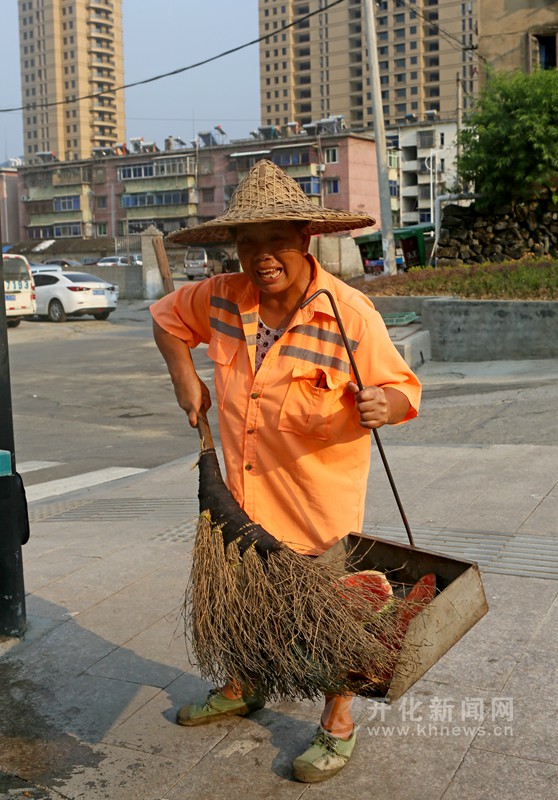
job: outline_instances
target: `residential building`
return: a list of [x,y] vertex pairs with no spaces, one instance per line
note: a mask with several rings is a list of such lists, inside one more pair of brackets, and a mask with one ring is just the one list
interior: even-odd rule
[[[320,118],[342,118],[350,129],[367,129],[373,125],[373,120],[363,0],[348,0],[324,11],[325,0],[258,0],[260,36],[268,37],[260,43],[260,88],[262,124],[279,126],[291,123],[302,126]],[[404,124],[408,113],[422,120],[428,111],[437,111],[442,118],[455,117],[457,108],[457,78],[462,82],[464,110],[472,106],[477,89],[476,29],[478,0],[379,0],[376,5],[377,46],[385,125]]]
[[379,221],[380,210],[374,138],[370,134],[342,131],[311,136],[305,130],[295,135],[289,128],[280,133],[264,127],[253,133],[252,138],[220,144],[207,134],[201,134],[195,147],[177,147],[170,136],[162,152],[152,143],[135,140],[124,150],[105,149],[92,158],[68,162],[55,162],[25,166],[19,170],[22,226],[25,239],[37,240],[67,238],[119,236],[139,233],[152,224],[164,233],[212,218],[221,213],[236,186],[258,159],[268,158],[280,166],[296,180],[311,200],[331,208],[348,209],[370,214]]
[[410,122],[396,130],[391,129],[386,132],[387,142],[399,152],[400,214],[399,225],[404,226],[422,223],[434,223],[436,197],[455,188],[457,178],[456,165],[456,150],[457,127],[455,120],[426,119],[421,121]]
[[125,140],[124,96],[115,88],[124,84],[121,0],[18,0],[23,117],[24,155],[27,164],[54,160],[71,161],[90,157],[95,148],[111,147]]
[[19,240],[20,236],[19,211],[20,204],[19,199],[18,171],[17,170],[19,159],[13,159],[0,166],[0,227],[2,242],[4,246]]
[[505,0],[478,0],[479,10],[479,30],[478,51],[482,63],[498,71],[511,71],[519,69],[527,74],[536,68],[556,68],[558,47],[558,2],[546,0],[525,0],[511,4]]

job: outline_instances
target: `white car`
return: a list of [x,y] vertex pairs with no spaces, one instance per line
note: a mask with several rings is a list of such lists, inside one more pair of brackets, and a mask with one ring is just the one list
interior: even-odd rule
[[52,272],[39,271],[34,274],[37,300],[37,313],[40,318],[48,319],[53,322],[64,322],[68,316],[92,315],[96,320],[107,320],[111,312],[115,310],[119,292],[119,287],[88,273],[80,272],[65,272],[52,270]]
[[97,262],[97,266],[130,266],[132,262],[128,256],[109,256],[101,258]]

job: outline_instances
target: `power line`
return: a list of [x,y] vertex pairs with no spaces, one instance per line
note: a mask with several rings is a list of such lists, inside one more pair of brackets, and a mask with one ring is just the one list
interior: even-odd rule
[[404,5],[417,17],[430,26],[434,27],[437,31],[451,46],[464,52],[473,52],[475,56],[487,64],[487,59],[479,53],[474,46],[470,46],[464,45],[462,41],[456,36],[444,28],[433,20],[428,19],[426,16],[407,0],[403,0]]
[[109,90],[92,93],[75,98],[43,103],[34,101],[23,106],[0,109],[0,113],[5,113],[41,109],[63,105],[68,105],[105,95],[112,95],[120,91],[137,86],[144,85],[194,69],[220,59],[266,40],[270,39],[274,36],[334,7],[346,0],[335,0],[326,5],[297,19],[293,22],[283,26],[269,33],[238,46],[222,52],[216,55],[187,66],[183,67],[145,79],[122,85]]

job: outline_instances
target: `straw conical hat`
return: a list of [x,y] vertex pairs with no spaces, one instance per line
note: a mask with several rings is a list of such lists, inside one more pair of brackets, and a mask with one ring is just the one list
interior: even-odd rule
[[311,234],[331,233],[372,226],[375,220],[367,214],[329,209],[312,203],[295,181],[269,160],[259,160],[235,190],[223,214],[210,221],[188,228],[184,228],[169,234],[167,238],[170,242],[186,243],[224,242],[232,239],[230,228],[243,224],[277,221],[309,221]]

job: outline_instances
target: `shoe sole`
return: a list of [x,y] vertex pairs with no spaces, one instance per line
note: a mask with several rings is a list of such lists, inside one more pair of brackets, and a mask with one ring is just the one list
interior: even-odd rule
[[346,764],[333,770],[321,771],[311,771],[307,772],[304,770],[293,770],[293,777],[296,781],[304,783],[318,783],[326,781],[335,776],[345,768]]

